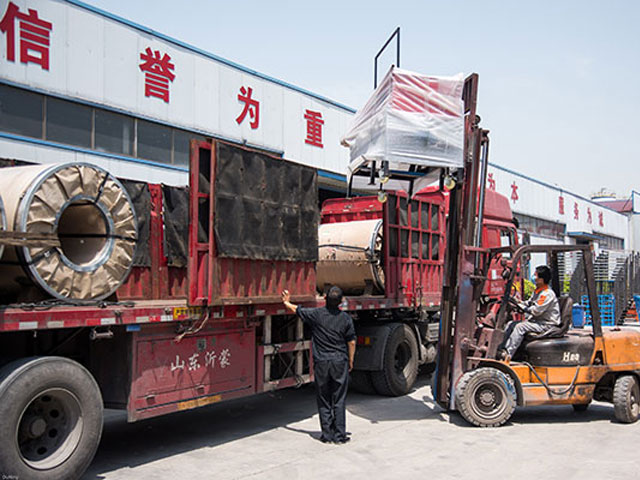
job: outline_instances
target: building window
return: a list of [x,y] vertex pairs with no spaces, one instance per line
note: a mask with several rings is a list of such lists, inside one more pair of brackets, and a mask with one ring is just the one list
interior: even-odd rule
[[597,241],[600,247],[604,249],[615,250],[624,250],[624,239],[608,235],[598,233],[597,236],[599,237]]
[[100,151],[133,156],[134,131],[134,122],[132,118],[119,114],[99,109],[95,109],[95,149]]
[[205,140],[206,137],[185,131],[176,129],[173,133],[174,134],[173,141],[173,164],[180,166],[189,167],[190,143],[192,139],[201,140],[199,141]]
[[566,229],[564,224],[554,222],[517,213],[516,212],[515,217],[519,223],[519,230],[528,232],[530,234],[549,237],[557,239],[563,239],[565,234]]
[[43,105],[44,97],[38,94],[11,87],[4,85],[0,85],[0,130],[21,135],[38,138],[42,138],[43,128]]
[[141,120],[137,120],[137,156],[141,158],[167,164],[171,163],[172,151],[172,129],[168,127],[158,124]]
[[46,111],[46,138],[57,142],[89,148],[91,147],[92,118],[92,109],[86,106],[54,98],[47,98]]
[[194,139],[202,141],[206,140],[205,136],[147,121],[137,119],[131,116],[88,106],[78,103],[47,96],[0,84],[0,131],[37,138],[42,138],[60,143],[92,149],[97,151],[124,155],[184,167],[189,167],[190,149],[190,141]]

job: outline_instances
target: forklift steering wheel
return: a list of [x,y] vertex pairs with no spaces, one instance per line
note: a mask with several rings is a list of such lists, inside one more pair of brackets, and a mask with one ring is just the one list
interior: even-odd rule
[[510,296],[508,298],[508,302],[510,306],[514,308],[520,313],[525,313],[524,308],[523,310],[519,303],[514,297]]

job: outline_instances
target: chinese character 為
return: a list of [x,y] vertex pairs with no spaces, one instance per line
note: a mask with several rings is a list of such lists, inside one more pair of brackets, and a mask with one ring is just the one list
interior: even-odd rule
[[244,86],[240,88],[240,92],[237,97],[239,101],[244,103],[244,108],[240,115],[236,118],[236,122],[241,125],[248,112],[251,120],[250,126],[253,130],[259,127],[259,102],[251,97],[253,91],[251,87],[244,88]]
[[145,97],[156,97],[161,99],[168,103],[169,101],[169,82],[173,82],[175,75],[170,71],[175,69],[175,65],[171,63],[171,57],[166,53],[161,56],[158,50],[153,51],[148,46],[144,53],[140,53],[140,59],[145,61],[139,65],[140,70],[145,72]]
[[49,57],[50,33],[52,30],[52,24],[39,18],[36,10],[32,9],[28,9],[28,15],[19,11],[19,7],[11,1],[0,23],[0,31],[6,34],[7,55],[7,60],[15,62],[15,19],[19,19],[20,41],[20,63],[31,63],[39,64],[43,70],[49,70]]

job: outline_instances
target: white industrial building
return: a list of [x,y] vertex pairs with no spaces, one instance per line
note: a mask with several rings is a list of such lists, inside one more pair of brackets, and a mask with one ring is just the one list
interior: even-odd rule
[[[0,0],[0,160],[44,163],[86,161],[100,165],[119,177],[181,186],[188,183],[189,138],[214,137],[262,149],[317,169],[324,194],[331,190],[344,191],[349,154],[339,143],[355,110],[329,99],[252,70],[75,0]],[[497,165],[490,165],[487,186],[507,196],[523,232],[527,232],[532,243],[553,242],[566,243],[595,241],[601,249],[640,250],[640,204],[628,215],[612,208]]]

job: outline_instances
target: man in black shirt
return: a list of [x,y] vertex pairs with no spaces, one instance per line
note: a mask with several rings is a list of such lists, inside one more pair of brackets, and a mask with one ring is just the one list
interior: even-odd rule
[[339,306],[342,301],[342,290],[334,285],[327,294],[325,307],[315,308],[303,308],[290,303],[290,293],[286,290],[282,292],[282,299],[285,306],[291,313],[295,313],[311,328],[314,369],[318,408],[322,433],[320,440],[325,442],[345,443],[349,441],[346,432],[346,412],[345,405],[349,374],[352,369],[355,352],[356,337],[352,318],[345,312],[340,311]]

